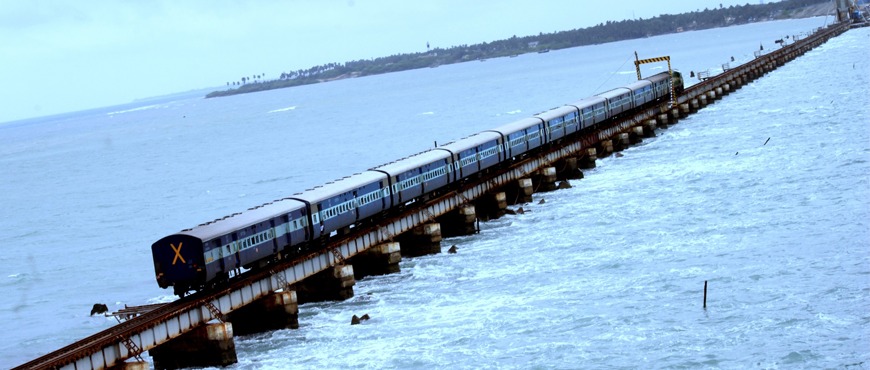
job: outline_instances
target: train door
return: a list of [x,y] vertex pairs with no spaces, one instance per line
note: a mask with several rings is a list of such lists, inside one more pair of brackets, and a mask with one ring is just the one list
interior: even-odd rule
[[232,233],[232,254],[235,266],[237,267],[241,266],[241,258],[240,254],[241,248],[239,241],[239,238],[244,236],[244,230],[242,230],[240,236],[238,232]]

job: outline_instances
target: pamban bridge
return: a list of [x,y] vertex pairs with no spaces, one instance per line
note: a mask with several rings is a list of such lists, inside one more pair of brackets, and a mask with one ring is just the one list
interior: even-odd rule
[[[441,252],[441,237],[476,233],[476,222],[504,216],[508,205],[528,202],[535,191],[551,191],[567,184],[567,180],[582,178],[582,170],[594,167],[597,158],[612,155],[677,122],[844,32],[852,26],[848,4],[840,0],[837,23],[803,36],[793,36],[774,50],[757,50],[754,59],[739,66],[724,65],[722,74],[701,77],[702,81],[684,90],[675,73],[642,79],[638,68],[638,83],[581,101],[582,105],[561,107],[529,119],[521,140],[505,128],[479,133],[468,138],[492,137],[493,147],[484,147],[489,140],[479,140],[467,148],[460,146],[464,139],[426,152],[433,158],[443,155],[443,165],[404,179],[390,171],[401,171],[400,160],[369,172],[383,172],[387,187],[364,195],[354,192],[350,200],[305,213],[323,199],[304,195],[253,208],[241,215],[264,214],[281,204],[295,202],[302,206],[299,220],[287,217],[288,228],[267,227],[217,247],[213,251],[233,247],[237,253],[283,239],[288,246],[294,231],[306,229],[322,237],[291,254],[284,254],[249,270],[199,287],[187,286],[175,291],[186,296],[172,303],[133,307],[110,313],[119,324],[21,365],[15,369],[148,369],[151,365],[142,356],[151,355],[155,369],[230,365],[238,361],[232,336],[298,327],[298,304],[315,301],[340,300],[352,297],[355,280],[364,276],[397,272],[402,258]],[[371,201],[397,197],[415,186],[423,187],[441,176],[451,181],[436,190],[419,195],[395,208],[332,230],[324,230],[333,214],[360,214]],[[170,275],[173,267],[191,265],[192,241],[167,241],[166,258],[162,265]],[[190,230],[184,235],[203,235],[240,217],[231,216]],[[669,63],[668,56],[636,60],[636,66],[646,63]],[[206,264],[223,257],[206,250]],[[464,174],[473,164],[479,173]],[[485,162],[496,157],[501,159],[490,166]],[[515,153],[520,144],[525,145],[522,154]],[[531,134],[529,126],[542,129]],[[188,287],[198,292],[184,294]],[[626,105],[615,105],[624,97]]]

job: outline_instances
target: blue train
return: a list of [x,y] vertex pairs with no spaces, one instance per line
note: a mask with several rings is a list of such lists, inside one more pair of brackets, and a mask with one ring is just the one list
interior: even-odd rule
[[[436,148],[301,192],[164,237],[151,246],[157,282],[161,288],[174,287],[174,293],[182,297],[191,290],[199,290],[228,280],[232,272],[242,268],[263,267],[275,261],[315,250],[331,235],[366,222],[415,200],[424,199],[436,195],[469,178],[514,161],[538,150],[635,108],[669,99],[671,92],[671,77],[666,71],[623,87],[618,88],[493,129],[480,132]],[[674,71],[674,88],[679,92],[683,87],[682,77]]]

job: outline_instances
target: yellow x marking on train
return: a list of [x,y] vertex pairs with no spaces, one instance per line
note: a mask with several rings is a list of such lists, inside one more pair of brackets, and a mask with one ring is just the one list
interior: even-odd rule
[[179,260],[180,259],[182,263],[186,263],[186,262],[182,256],[180,251],[182,247],[183,242],[180,242],[177,248],[176,246],[175,248],[174,244],[170,244],[171,247],[175,253],[175,255],[173,259],[172,265],[175,265],[178,259]]

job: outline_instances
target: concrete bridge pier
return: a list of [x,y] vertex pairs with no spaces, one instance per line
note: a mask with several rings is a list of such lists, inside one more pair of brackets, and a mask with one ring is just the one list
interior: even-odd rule
[[707,92],[708,98],[708,102],[711,104],[716,100],[719,98],[719,94],[714,90],[712,90]]
[[611,155],[615,151],[614,148],[613,140],[609,139],[601,140],[597,149],[597,153],[599,153],[598,157],[605,158]]
[[552,191],[557,189],[557,170],[553,167],[544,167],[537,172],[533,177],[533,181],[535,188],[536,192],[545,192]]
[[522,178],[510,184],[505,189],[507,203],[511,205],[517,204],[528,203],[532,201],[532,195],[534,191],[533,182],[530,178]]
[[442,216],[437,218],[437,220],[440,224],[442,237],[448,237],[474,234],[477,230],[476,225],[477,218],[475,206],[465,204],[467,205],[462,205]]
[[[655,119],[650,119],[645,122],[642,126],[643,137],[646,138],[656,137],[655,130],[657,127],[657,120]],[[665,114],[665,120],[667,119]]]
[[505,192],[498,191],[493,193],[485,194],[475,201],[475,211],[479,220],[484,221],[500,218],[506,214],[507,204],[507,197]]
[[354,277],[357,281],[367,276],[381,275],[395,273],[400,271],[399,262],[401,262],[401,251],[399,242],[387,242],[372,247],[358,254],[349,260],[353,267]]
[[669,114],[667,113],[663,113],[658,115],[656,122],[657,127],[664,129],[667,129],[669,126]]
[[579,161],[577,157],[567,157],[557,162],[556,167],[558,168],[557,179],[562,180],[583,179],[584,174],[580,171],[578,163]]
[[227,320],[232,323],[234,335],[246,335],[282,329],[295,329],[299,328],[298,317],[298,308],[296,292],[291,290],[274,293],[242,307],[227,315]]
[[668,114],[669,120],[669,125],[677,124],[679,121],[680,116],[681,118],[680,110],[679,106],[676,106],[672,108]]
[[143,362],[135,361],[131,362],[123,362],[107,368],[110,370],[151,370],[151,365],[147,362],[141,361]]
[[691,107],[690,103],[682,103],[684,104],[680,104],[680,114],[683,115],[688,115],[692,113]]
[[404,257],[415,257],[432,254],[437,254],[441,252],[441,245],[442,235],[439,223],[433,222],[418,226],[409,231],[402,234],[396,238],[400,244],[401,255]]
[[342,301],[350,298],[354,296],[353,287],[355,284],[353,265],[337,265],[326,269],[295,284],[289,289],[296,290],[299,305],[311,302],[334,301]]
[[690,103],[691,105],[691,113],[697,112],[700,108],[701,107],[700,104],[699,99],[692,99]]
[[579,158],[578,165],[579,169],[591,169],[596,167],[597,154],[597,150],[594,148],[587,148],[585,156]]
[[720,87],[718,87],[714,90],[715,92],[715,98],[719,99],[720,98],[723,96],[723,89],[720,85]]
[[630,138],[628,133],[620,133],[616,135],[616,140],[614,141],[613,150],[617,152],[621,152],[630,146]]
[[707,94],[701,94],[698,99],[699,101],[699,109],[707,106],[708,105],[708,101]]
[[644,128],[642,125],[632,126],[628,134],[629,136],[629,141],[630,145],[635,145],[640,143],[643,141],[644,133]]
[[176,369],[192,367],[221,367],[237,363],[237,358],[233,336],[233,328],[231,323],[218,323],[201,326],[170,341],[153,348],[149,352],[153,359],[155,369]]

